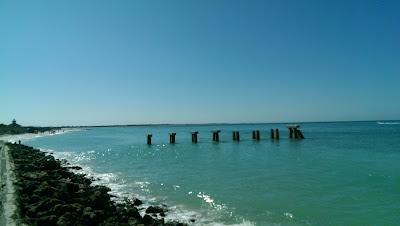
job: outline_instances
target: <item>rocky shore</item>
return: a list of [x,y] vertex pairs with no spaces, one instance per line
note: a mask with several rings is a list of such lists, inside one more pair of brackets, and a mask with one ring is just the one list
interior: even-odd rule
[[[167,209],[163,206],[150,206],[145,210],[141,207],[142,201],[138,199],[128,199],[123,203],[117,203],[111,200],[110,189],[104,186],[92,185],[92,180],[86,177],[82,174],[71,173],[71,169],[79,170],[81,168],[66,165],[49,154],[25,145],[15,144],[9,144],[11,159],[15,168],[14,172],[16,179],[15,186],[17,199],[17,203],[20,221],[28,225],[44,225],[49,226],[53,225],[64,226],[90,226],[94,225],[107,226],[122,225],[120,226],[137,225],[151,225],[182,226],[187,224],[176,222],[165,222],[164,219],[167,213]],[[146,213],[142,216],[138,210],[142,210]]]

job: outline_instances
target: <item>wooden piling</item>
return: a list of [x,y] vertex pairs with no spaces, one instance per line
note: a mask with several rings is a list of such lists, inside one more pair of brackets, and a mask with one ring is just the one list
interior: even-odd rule
[[304,137],[302,133],[299,128],[301,126],[297,125],[288,125],[287,127],[289,130],[289,138],[300,139],[304,139]]
[[271,139],[275,139],[274,130],[275,129],[271,129],[270,132],[270,137]]
[[297,130],[298,136],[300,139],[304,139],[304,137],[301,131],[299,129]]
[[288,128],[289,130],[289,138],[292,139],[293,137],[293,128]]
[[260,131],[258,130],[256,130],[256,140],[259,141],[260,139]]
[[152,144],[152,134],[147,134],[147,144],[150,145]]
[[256,138],[256,131],[254,129],[252,132],[252,139],[255,140]]
[[169,133],[170,137],[170,144],[175,144],[175,139],[176,133]]
[[197,138],[198,132],[199,131],[193,131],[192,133],[191,131],[192,137],[192,143],[197,143],[198,141],[198,136]]
[[275,135],[276,139],[279,139],[279,129],[275,129]]
[[239,141],[240,139],[239,131],[233,131],[232,134],[232,139],[235,141]]
[[219,133],[222,131],[218,130],[214,130],[213,132],[212,130],[213,136],[213,141],[218,142],[219,142]]
[[296,139],[300,138],[298,136],[298,132],[297,128],[293,128],[293,130],[294,138]]

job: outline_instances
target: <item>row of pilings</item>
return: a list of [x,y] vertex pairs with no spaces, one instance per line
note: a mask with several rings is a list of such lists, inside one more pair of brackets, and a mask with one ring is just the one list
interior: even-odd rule
[[[298,125],[290,125],[286,127],[289,129],[289,138],[292,139],[304,139],[304,137],[301,131],[300,130]],[[271,129],[270,132],[270,139],[275,140],[279,140],[280,136],[279,129]],[[213,130],[211,131],[212,135],[212,141],[215,142],[219,142],[220,138],[219,133],[220,135],[221,130]],[[253,130],[251,136],[253,140],[258,141],[260,140],[260,130]],[[198,136],[199,132],[197,131],[192,131],[191,133],[191,137],[192,143],[197,143],[198,141]],[[240,135],[239,131],[232,131],[232,140],[235,141],[240,141]],[[176,141],[176,133],[172,132],[174,133],[169,133],[170,143],[175,145]],[[152,134],[147,134],[147,144],[150,145],[152,144]]]

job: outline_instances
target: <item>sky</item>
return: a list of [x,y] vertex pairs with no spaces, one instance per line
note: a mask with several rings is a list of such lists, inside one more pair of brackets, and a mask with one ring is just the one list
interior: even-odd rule
[[220,123],[288,122],[367,120],[400,120],[400,1],[347,1],[291,0],[283,1],[223,0],[147,1],[119,0],[115,1],[89,0],[0,0],[0,123],[10,123],[14,117],[20,124],[41,126],[129,124],[186,123]]

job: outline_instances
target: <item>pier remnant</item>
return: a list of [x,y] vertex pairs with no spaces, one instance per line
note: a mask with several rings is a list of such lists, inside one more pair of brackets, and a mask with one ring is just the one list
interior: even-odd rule
[[169,133],[170,137],[170,144],[175,144],[175,139],[176,133]]
[[239,131],[233,131],[233,140],[236,141],[240,141],[240,138]]
[[260,140],[260,131],[258,130],[256,130],[256,139],[257,141]]
[[216,142],[219,142],[219,133],[222,131],[218,130],[213,130],[212,133],[213,133],[213,137],[212,140]]
[[260,131],[258,130],[253,130],[252,133],[252,139],[255,140],[259,141],[260,139]]
[[278,141],[279,139],[279,129],[276,128],[275,131],[275,137]]
[[297,130],[298,132],[297,128],[293,128],[294,139],[298,139],[299,138],[298,134]]
[[300,139],[304,139],[304,135],[302,133],[299,129],[296,129],[296,131],[298,135],[298,136]]
[[147,134],[147,144],[150,145],[152,144],[152,134]]
[[293,128],[288,127],[289,131],[289,138],[292,139],[293,137]]
[[198,133],[200,132],[196,131],[192,131],[194,132],[191,132],[192,138],[192,143],[197,143],[198,141]]
[[301,126],[294,124],[296,125],[287,125],[287,127],[289,130],[289,138],[291,139],[295,138],[293,139],[304,139],[304,136],[299,128]]
[[271,129],[270,132],[270,137],[271,139],[275,139],[274,129]]

